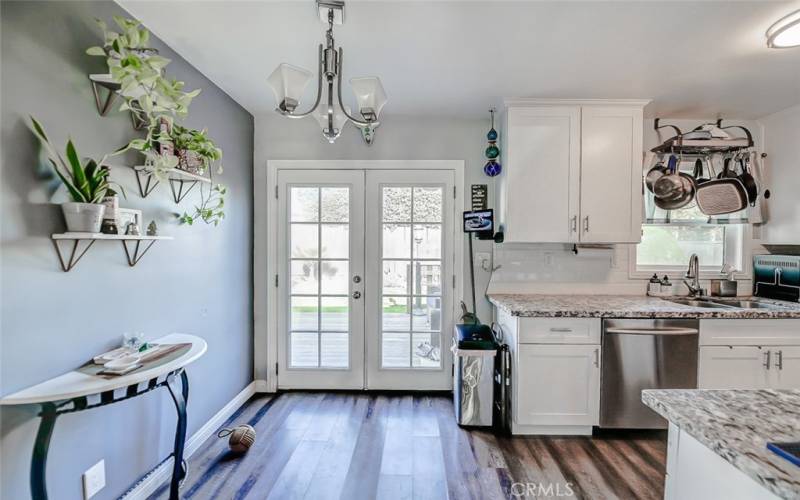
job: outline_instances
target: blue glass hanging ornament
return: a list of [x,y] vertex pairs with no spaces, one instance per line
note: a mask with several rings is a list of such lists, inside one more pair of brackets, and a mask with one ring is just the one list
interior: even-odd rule
[[496,144],[498,137],[498,133],[494,127],[494,108],[490,109],[491,121],[491,128],[487,134],[487,139],[489,144],[485,151],[485,155],[488,160],[484,167],[484,172],[487,176],[492,177],[496,176],[501,173],[502,167],[499,161],[500,150]]

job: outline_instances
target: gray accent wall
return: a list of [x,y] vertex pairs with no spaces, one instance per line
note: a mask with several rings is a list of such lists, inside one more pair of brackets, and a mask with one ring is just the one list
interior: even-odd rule
[[[151,44],[172,61],[167,73],[186,82],[188,89],[203,88],[184,123],[196,128],[206,128],[223,149],[225,173],[218,180],[228,186],[227,218],[219,227],[178,225],[174,213],[189,210],[199,197],[195,191],[177,207],[167,185],[161,185],[145,200],[138,195],[132,170],[125,167],[112,169],[112,178],[124,185],[128,195],[119,205],[143,210],[145,225],[154,218],[162,234],[175,236],[174,241],[158,242],[135,268],[129,268],[119,242],[98,242],[71,273],[61,272],[49,235],[66,230],[58,204],[65,196],[40,162],[37,143],[27,126],[28,114],[40,120],[53,141],[61,146],[72,136],[82,156],[99,158],[140,134],[132,129],[128,114],[113,110],[104,118],[97,114],[87,74],[105,72],[103,59],[84,55],[85,48],[101,43],[101,33],[93,19],[127,14],[113,2],[3,2],[2,7],[2,130],[1,204],[2,314],[0,325],[0,394],[6,395],[73,369],[97,354],[118,345],[124,332],[143,332],[151,339],[172,332],[195,333],[208,341],[209,353],[188,368],[190,382],[188,435],[192,434],[253,380],[252,271],[253,116],[156,38]],[[47,474],[51,499],[82,499],[81,473],[101,459],[105,459],[107,485],[95,498],[114,498],[170,454],[176,414],[166,389],[121,403],[58,418],[52,441]],[[29,498],[28,478],[32,447],[38,422],[35,407],[2,408],[0,498],[11,500]],[[114,160],[115,164],[134,164],[135,156]]]

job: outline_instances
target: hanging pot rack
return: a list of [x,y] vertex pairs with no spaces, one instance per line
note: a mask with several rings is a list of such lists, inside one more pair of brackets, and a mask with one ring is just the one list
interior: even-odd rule
[[[754,147],[754,143],[751,132],[744,126],[736,125],[722,126],[722,119],[718,119],[715,123],[716,127],[722,130],[738,129],[744,132],[745,137],[726,139],[713,138],[707,139],[687,139],[679,127],[672,124],[660,124],[661,118],[654,119],[654,130],[659,130],[665,128],[672,128],[676,134],[651,150],[652,152],[661,154],[672,153],[690,155],[706,155],[716,153],[731,153]],[[695,128],[690,132],[702,130],[702,125]]]

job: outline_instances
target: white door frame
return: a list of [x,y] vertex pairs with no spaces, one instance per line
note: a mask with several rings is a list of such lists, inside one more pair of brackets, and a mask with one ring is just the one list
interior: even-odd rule
[[[464,210],[465,160],[268,160],[266,167],[266,185],[254,186],[254,261],[253,265],[254,285],[254,367],[258,388],[270,393],[277,390],[276,368],[278,361],[278,298],[274,284],[278,269],[277,235],[278,229],[278,206],[275,194],[277,187],[277,172],[282,169],[337,170],[364,169],[387,170],[453,170],[455,180],[455,191],[453,235],[455,260],[454,264],[455,288],[453,296],[453,318],[459,318],[459,303],[464,299],[463,254],[463,241],[460,223],[460,212]],[[266,198],[266,214],[257,207],[264,207]],[[266,358],[266,367],[261,365]]]

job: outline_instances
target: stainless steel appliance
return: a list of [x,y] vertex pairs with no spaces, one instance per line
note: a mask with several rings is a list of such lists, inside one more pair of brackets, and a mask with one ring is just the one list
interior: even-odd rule
[[699,323],[697,319],[607,319],[603,321],[600,420],[600,428],[660,429],[668,427],[666,421],[641,402],[641,390],[648,389],[697,388],[697,366]]

